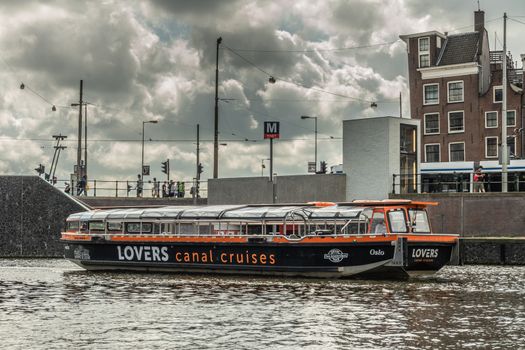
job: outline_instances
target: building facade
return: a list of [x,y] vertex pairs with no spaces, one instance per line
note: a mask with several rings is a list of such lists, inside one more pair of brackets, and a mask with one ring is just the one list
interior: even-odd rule
[[[411,117],[421,121],[421,181],[431,183],[436,180],[436,176],[424,176],[425,172],[429,174],[463,173],[461,181],[471,182],[471,174],[476,167],[483,164],[492,166],[494,173],[498,173],[502,127],[502,65],[503,51],[489,51],[489,37],[484,25],[484,11],[475,11],[474,16],[474,32],[451,35],[434,31],[399,36],[407,45]],[[524,119],[523,68],[518,69],[508,53],[507,66],[507,141],[511,162],[509,169],[521,167],[523,162],[518,160],[525,157]],[[469,190],[468,186],[459,190]],[[521,55],[523,61],[525,55]]]

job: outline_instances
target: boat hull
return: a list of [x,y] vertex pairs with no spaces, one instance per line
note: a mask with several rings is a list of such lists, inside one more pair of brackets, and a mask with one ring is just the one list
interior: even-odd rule
[[87,270],[115,270],[196,273],[233,274],[338,278],[344,277],[407,278],[414,273],[434,273],[450,262],[454,244],[438,242],[409,242],[405,239],[400,238],[393,241],[386,240],[379,242],[325,242],[321,243],[291,242],[286,244],[263,241],[252,243],[196,242],[116,242],[103,240],[86,242],[65,241],[65,257]]

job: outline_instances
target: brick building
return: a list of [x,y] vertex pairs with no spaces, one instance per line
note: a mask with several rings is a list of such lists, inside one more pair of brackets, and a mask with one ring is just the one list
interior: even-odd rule
[[[474,168],[481,164],[496,171],[500,154],[502,106],[502,51],[490,51],[488,34],[484,25],[484,11],[475,11],[474,16],[474,32],[449,35],[435,31],[399,36],[407,44],[411,118],[421,120],[421,172],[429,169],[436,173],[452,170],[454,174],[462,171],[466,174],[470,174]],[[508,53],[507,66],[508,77],[507,96],[507,130],[511,164],[509,171],[512,171],[512,161],[515,166],[524,162],[515,160],[525,157],[525,140],[523,132],[524,122],[523,68],[518,69]],[[525,55],[520,56],[525,61]]]

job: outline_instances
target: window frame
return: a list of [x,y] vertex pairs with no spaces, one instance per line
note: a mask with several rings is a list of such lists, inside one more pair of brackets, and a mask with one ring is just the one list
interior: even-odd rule
[[[507,127],[516,127],[516,125],[517,119],[516,121],[517,111],[515,110],[508,110],[506,111],[507,113]],[[513,112],[514,114],[514,124],[510,125],[509,123],[508,125],[508,114],[509,112]]]
[[[499,137],[497,136],[486,136],[485,139],[485,158],[490,159],[498,158],[499,156]],[[487,144],[488,139],[496,139],[496,155],[488,155],[488,142]]]
[[[460,103],[464,102],[464,89],[465,89],[463,80],[458,80],[454,81],[451,81],[447,82],[447,102],[450,103]],[[461,100],[455,101],[451,101],[450,98],[450,85],[456,83],[461,83],[462,88],[461,89]]]
[[[423,84],[423,105],[438,105],[439,103],[440,96],[439,89],[439,83],[430,83],[426,84]],[[426,91],[425,91],[427,86],[435,86],[433,85],[437,86],[437,95],[436,102],[432,102],[430,103],[426,101]]]
[[[398,209],[392,209],[388,210],[387,214],[388,218],[388,224],[390,233],[408,233],[409,231],[408,227],[406,214],[405,210],[401,208],[396,208]],[[404,230],[395,230],[393,229],[398,227],[394,227],[393,223],[395,218],[392,214],[398,214],[399,212],[402,216],[403,220]]]
[[[126,222],[125,225],[125,232],[129,234],[148,234],[153,233],[153,223],[151,222]],[[131,230],[129,230],[129,225],[136,225],[138,224],[140,228],[139,231]],[[148,226],[149,224],[150,229],[145,231],[144,226]]]
[[[461,142],[450,142],[448,145],[448,150],[449,162],[458,162],[465,161],[466,158],[465,143],[464,141],[459,141]],[[463,160],[452,160],[451,153],[451,146],[456,144],[463,144]]]
[[[418,66],[419,68],[423,68],[430,67],[431,64],[430,59],[430,37],[421,37],[419,38],[418,39]],[[426,50],[421,50],[421,41],[426,39],[428,42],[428,49]],[[428,58],[428,65],[421,66],[421,56],[427,56]]]
[[[497,85],[499,86],[493,86],[493,103],[502,103],[503,97],[503,86],[501,85]],[[496,90],[499,89],[502,91],[502,100],[500,101],[496,101]]]
[[[498,128],[499,126],[499,112],[497,111],[486,111],[485,114],[485,128],[490,129],[494,128]],[[487,115],[490,113],[496,113],[496,125],[494,126],[488,126],[487,121]]]
[[[458,110],[454,111],[449,111],[447,114],[448,133],[451,134],[460,133],[464,133],[465,131],[465,115],[464,110]],[[452,113],[461,113],[462,115],[462,130],[457,130],[451,131],[450,126],[450,117]]]
[[438,146],[438,161],[436,162],[441,162],[441,144],[439,143],[428,143],[430,144],[425,144],[424,147],[425,162],[428,163],[427,150],[427,146]]
[[[435,112],[431,113],[425,113],[424,116],[424,135],[439,135],[440,133],[440,113],[438,112]],[[427,124],[426,117],[430,115],[437,115],[437,127],[438,131],[436,132],[427,132]]]

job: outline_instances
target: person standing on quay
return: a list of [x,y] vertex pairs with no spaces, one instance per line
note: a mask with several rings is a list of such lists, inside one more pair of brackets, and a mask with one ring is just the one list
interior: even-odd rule
[[77,196],[79,196],[83,194],[86,195],[86,177],[84,174],[80,180],[77,185]]
[[184,181],[179,181],[181,182],[177,182],[178,199],[179,198],[184,198],[185,194],[185,186]]
[[136,193],[137,197],[142,197],[143,187],[143,181],[141,176],[139,173],[136,186]]
[[175,195],[175,184],[173,180],[170,180],[168,187],[168,196],[170,197],[174,197]]
[[167,181],[164,181],[162,185],[162,196],[163,198],[168,197],[168,188]]
[[157,178],[153,178],[152,196],[154,198],[158,198],[159,196],[159,182],[155,179]]
[[480,166],[475,172],[473,176],[474,188],[474,192],[485,192],[484,184],[483,182],[484,178],[484,174],[482,172],[482,167]]

